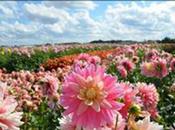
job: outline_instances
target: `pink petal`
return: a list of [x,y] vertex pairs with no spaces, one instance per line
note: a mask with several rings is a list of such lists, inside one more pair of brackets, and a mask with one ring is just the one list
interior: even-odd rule
[[77,115],[80,115],[87,110],[88,106],[83,103],[85,102],[80,103],[80,104],[77,111]]

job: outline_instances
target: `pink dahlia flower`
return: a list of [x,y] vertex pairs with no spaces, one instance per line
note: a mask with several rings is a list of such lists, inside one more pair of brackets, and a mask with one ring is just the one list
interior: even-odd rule
[[44,95],[51,96],[56,95],[58,90],[58,79],[55,77],[48,75],[47,74],[44,78],[43,80],[42,78],[42,82],[44,82],[44,85],[42,87]]
[[137,83],[137,85],[136,85],[138,89],[139,92],[138,93],[139,97],[140,96],[143,103],[144,109],[149,112],[151,112],[149,113],[153,116],[151,117],[156,117],[157,115],[157,105],[159,100],[159,96],[156,88],[153,84],[146,85],[148,84],[142,83]]
[[141,74],[148,77],[154,77],[155,73],[155,66],[153,62],[143,62],[141,65]]
[[15,110],[17,106],[17,102],[14,98],[14,97],[7,95],[6,94],[7,90],[5,89],[7,88],[6,84],[0,83],[1,87],[0,85],[0,129],[5,130],[20,130],[19,126],[23,124],[24,123],[20,121],[22,117],[23,112],[15,112]]
[[100,57],[96,56],[91,56],[88,61],[88,62],[93,64],[97,64],[101,63],[101,61]]
[[119,111],[124,118],[127,118],[128,114],[128,112],[130,108],[134,103],[138,103],[139,102],[139,98],[136,96],[137,92],[138,91],[134,90],[132,85],[128,83],[118,83],[117,86],[123,88],[124,90],[122,97],[123,101],[124,105],[125,104],[120,111]]
[[157,50],[153,49],[151,51],[150,49],[148,53],[147,51],[146,58],[146,60],[151,61],[149,60],[154,60],[158,57],[158,53],[159,54]]
[[139,57],[137,56],[133,56],[132,58],[132,62],[136,64],[137,63],[139,62]]
[[160,59],[153,61],[154,62],[155,70],[155,77],[160,78],[166,77],[168,75],[168,71],[167,64],[166,60]]
[[170,63],[170,67],[172,71],[175,71],[175,58],[173,58]]
[[59,118],[60,124],[60,130],[81,130],[81,126],[79,129],[75,124],[72,123],[72,118],[69,114],[68,116],[63,116],[60,120]]
[[90,56],[90,55],[85,53],[81,53],[77,58],[76,60],[88,61]]
[[127,52],[125,52],[127,56],[132,57],[135,53],[133,49],[129,47],[128,48],[127,47],[125,51]]
[[135,64],[131,61],[127,59],[125,59],[121,61],[120,64],[129,72],[130,72],[135,68]]
[[116,111],[120,110],[123,105],[123,104],[119,103],[116,101],[120,96],[122,92],[121,88],[116,87],[116,78],[111,76],[111,75],[106,74],[104,68],[92,64],[87,67],[83,69],[77,69],[65,78],[65,83],[64,81],[63,86],[61,98],[61,105],[66,109],[64,113],[66,115],[67,115],[71,114],[73,123],[86,129],[92,130],[94,128],[99,128],[103,126],[110,125],[112,125],[114,120]]
[[126,78],[127,76],[127,70],[122,66],[118,66],[117,69],[119,72],[122,78]]
[[79,68],[84,68],[84,67],[88,66],[89,60],[91,56],[89,54],[83,53],[79,55],[74,61],[74,68],[81,67]]
[[141,130],[163,130],[163,126],[158,124],[159,123],[151,122],[150,120],[150,116],[145,117],[143,120],[141,120],[137,121],[136,124],[136,129]]

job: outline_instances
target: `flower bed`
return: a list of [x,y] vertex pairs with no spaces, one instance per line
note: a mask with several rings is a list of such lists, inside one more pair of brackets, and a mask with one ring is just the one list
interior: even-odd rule
[[40,67],[38,72],[20,70],[22,71],[8,73],[3,69],[0,70],[0,122],[0,129],[7,129],[12,130],[16,129],[27,130],[31,129],[40,130],[103,130],[164,130],[173,130],[175,126],[174,122],[175,102],[175,57],[171,54],[158,49],[153,49],[149,46],[145,45],[126,45],[128,46],[118,47],[114,49],[96,51],[66,56],[54,59],[48,61]]

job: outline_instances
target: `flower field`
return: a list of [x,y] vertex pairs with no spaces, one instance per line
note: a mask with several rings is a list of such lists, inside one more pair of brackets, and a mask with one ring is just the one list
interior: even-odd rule
[[112,44],[92,44],[82,45],[48,45],[36,47],[7,48],[9,47],[0,48],[0,130],[175,130],[175,52],[172,48],[168,51],[163,47],[147,44],[118,45]]

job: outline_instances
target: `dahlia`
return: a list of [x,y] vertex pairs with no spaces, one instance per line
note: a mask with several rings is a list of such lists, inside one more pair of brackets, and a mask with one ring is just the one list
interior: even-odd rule
[[91,56],[89,54],[83,53],[79,55],[74,61],[74,68],[79,67],[83,68],[87,66],[88,64],[88,62]]
[[78,129],[80,128],[76,127],[76,125],[72,123],[72,118],[69,114],[68,116],[63,116],[60,120],[59,118],[60,124],[60,130],[82,130],[80,129],[82,128]]
[[153,61],[155,68],[155,75],[154,76],[158,78],[162,78],[168,75],[168,71],[167,64],[166,60],[160,59]]
[[120,62],[120,64],[129,72],[131,71],[135,68],[135,64],[131,61],[127,59],[125,59]]
[[85,53],[81,53],[77,58],[76,60],[88,61],[88,60],[90,56],[90,55]]
[[147,52],[146,56],[146,60],[150,61],[151,60],[155,60],[158,56],[159,52],[157,50],[153,49],[151,50],[149,50],[149,52]]
[[127,76],[127,70],[122,66],[118,66],[117,69],[119,72],[121,76],[121,77],[126,78]]
[[137,91],[133,89],[133,86],[131,84],[127,83],[117,83],[117,86],[123,88],[124,90],[122,97],[123,101],[124,105],[125,104],[120,111],[119,111],[124,118],[127,118],[128,114],[128,112],[131,106],[135,103],[139,102],[139,98],[137,96],[136,98]]
[[144,108],[146,111],[151,112],[149,113],[153,116],[151,117],[156,117],[157,115],[157,106],[159,99],[159,97],[156,87],[152,84],[147,85],[146,83],[137,83],[136,85],[139,92],[138,93],[138,94],[141,98]]
[[19,126],[23,124],[24,123],[20,121],[22,117],[23,112],[15,112],[15,109],[17,106],[18,105],[16,99],[15,101],[14,97],[7,95],[7,91],[6,88],[7,88],[6,84],[0,83],[0,128],[3,130],[20,130]]
[[88,60],[88,62],[93,64],[97,64],[101,63],[101,61],[100,57],[96,56],[91,56]]
[[169,62],[172,58],[173,57],[172,54],[171,54],[167,52],[163,51],[161,54],[161,56],[164,60],[165,58],[167,62],[168,61]]
[[141,67],[141,74],[146,76],[149,77],[154,77],[155,73],[155,66],[153,62],[143,62],[140,67]]
[[62,106],[66,109],[64,113],[66,115],[67,115],[71,114],[73,123],[77,125],[87,129],[100,128],[101,126],[112,125],[114,120],[116,111],[120,110],[123,105],[123,104],[120,103],[116,101],[121,95],[122,93],[122,89],[117,87],[116,86],[116,78],[111,76],[111,75],[106,74],[104,68],[92,64],[83,69],[77,69],[65,78],[65,83],[64,81],[63,86],[62,93],[60,101]]
[[44,85],[42,87],[44,95],[50,96],[55,95],[57,94],[58,88],[58,79],[55,77],[51,76],[47,74],[44,78],[43,80],[42,78],[42,82],[44,82]]
[[129,47],[128,48],[127,47],[125,51],[127,52],[125,52],[127,56],[131,57],[135,54],[134,50]]
[[175,58],[173,58],[170,63],[170,67],[172,71],[175,71]]
[[170,92],[173,92],[174,94],[175,90],[175,84],[174,82],[170,88]]
[[137,56],[133,56],[132,59],[133,64],[134,63],[138,63],[139,61],[139,57]]
[[143,120],[140,120],[136,122],[136,129],[141,130],[163,130],[163,126],[159,125],[158,123],[152,122],[150,120],[150,116],[145,117]]

